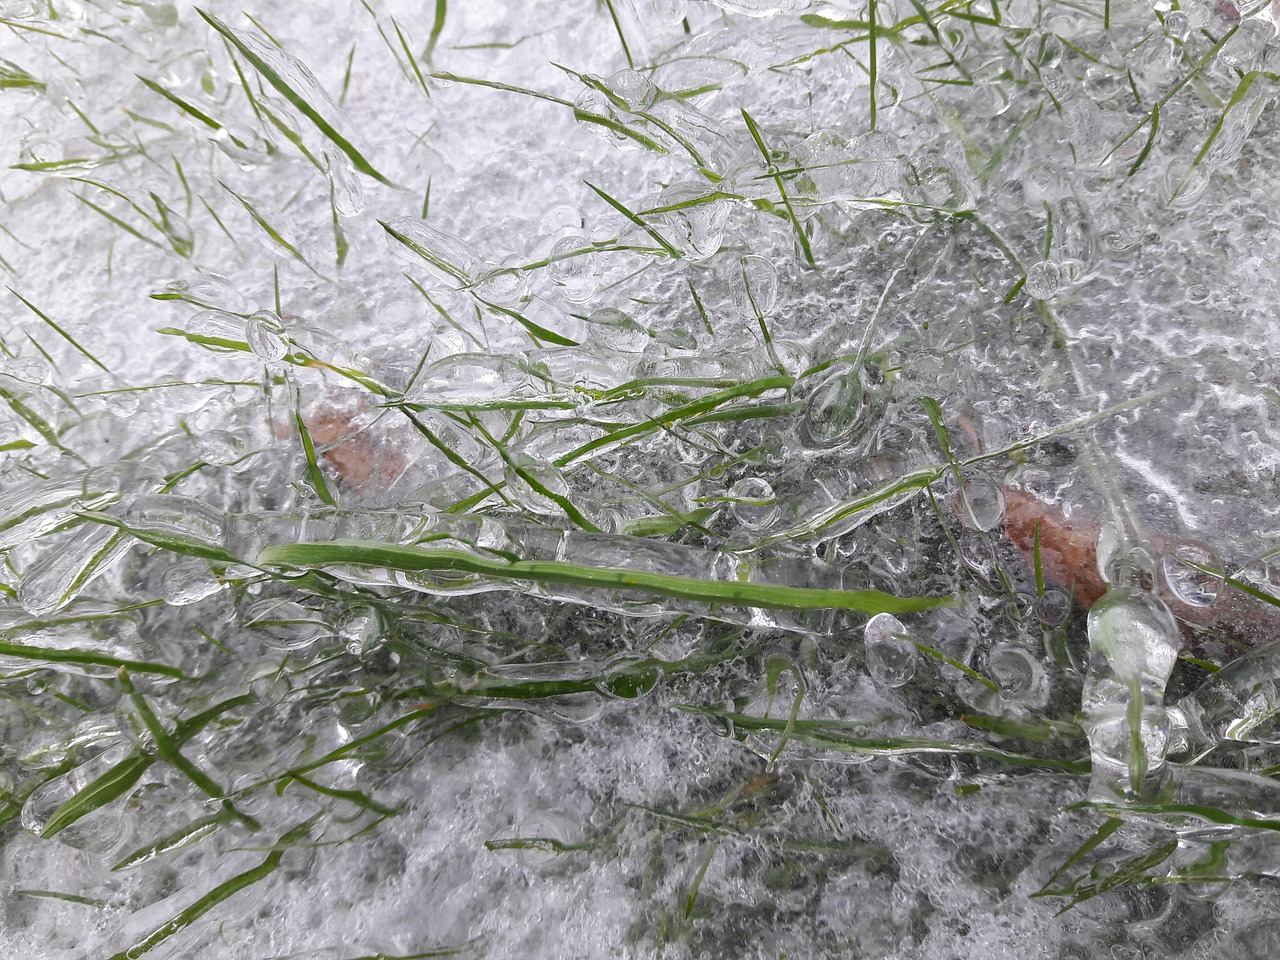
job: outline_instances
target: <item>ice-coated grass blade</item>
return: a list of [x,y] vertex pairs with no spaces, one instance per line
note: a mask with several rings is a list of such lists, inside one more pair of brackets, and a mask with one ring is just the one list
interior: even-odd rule
[[164,854],[199,842],[212,834],[230,818],[226,812],[219,812],[193,821],[131,852],[111,867],[111,871],[121,871],[150,861]]
[[499,580],[559,584],[595,589],[637,591],[675,599],[783,610],[846,609],[868,614],[910,612],[930,609],[949,603],[950,597],[899,597],[876,590],[845,590],[709,580],[630,569],[590,566],[559,561],[503,561],[481,557],[456,548],[407,546],[369,541],[336,540],[269,546],[262,551],[257,561],[264,566],[322,569],[337,564],[365,565],[408,572],[464,573]]
[[648,225],[636,214],[619,201],[591,183],[584,180],[583,183],[614,209],[650,236],[670,256],[675,259],[681,258],[682,254],[655,230]]
[[330,490],[317,458],[315,446],[309,431],[300,413],[295,410],[295,422],[301,441],[307,464],[307,474],[309,483],[323,502],[334,508],[339,506],[338,501]]
[[4,656],[52,664],[62,663],[117,668],[126,668],[136,673],[161,675],[179,679],[190,679],[180,668],[160,663],[120,658],[90,650],[67,648],[52,648],[0,641],[0,656]]
[[210,910],[239,892],[263,880],[277,870],[287,848],[303,839],[311,830],[315,822],[314,818],[294,827],[278,838],[270,854],[258,865],[221,883],[170,919],[152,930],[129,948],[113,955],[109,960],[136,960],[193,923]]
[[40,837],[47,839],[53,837],[83,817],[113,801],[133,788],[147,769],[155,762],[155,758],[147,754],[135,753],[109,769],[77,792],[57,808],[41,828]]
[[[935,754],[982,757],[999,761],[1013,767],[1037,767],[1062,770],[1077,773],[1087,773],[1090,768],[1089,760],[1071,760],[1020,753],[977,742],[932,739],[924,737],[867,737],[862,734],[862,724],[833,720],[798,720],[791,724],[790,739],[820,750],[875,756],[906,756],[914,754]],[[788,727],[788,720],[756,717],[718,708],[678,703],[677,708],[684,711],[730,720],[737,729],[781,732]]]
[[1243,76],[1202,146],[1195,156],[1172,194],[1170,200],[1171,204],[1181,193],[1193,172],[1203,161],[1220,134],[1230,113],[1241,103],[1251,87],[1263,74],[1258,71],[1252,71]]
[[[42,827],[40,836],[48,839],[88,814],[111,802],[129,791],[159,758],[149,753],[135,752],[83,787],[60,805]],[[173,744],[181,745],[222,714],[251,702],[253,698],[247,694],[220,702],[203,712],[178,723],[173,734],[167,735]],[[146,666],[121,662],[120,666],[140,672]],[[178,673],[178,679],[190,679]]]
[[1039,892],[1031,895],[1035,897],[1054,895],[1048,892],[1052,885],[1076,864],[1101,844],[1124,825],[1125,821],[1119,817],[1108,817],[1106,821],[1070,855],[1048,879]]
[[781,174],[776,168],[767,145],[756,123],[746,110],[742,107],[741,114],[756,145],[764,160],[768,174],[773,179],[778,190],[788,219],[792,225],[807,263],[812,267],[816,266],[808,238],[793,208],[784,186]]
[[77,351],[106,373],[111,374],[111,371],[73,337],[41,310],[11,287],[6,288],[40,319],[60,336],[73,346]]
[[386,185],[393,186],[392,182],[373,167],[354,145],[344,137],[271,66],[249,47],[234,29],[200,8],[196,8],[196,12],[240,53],[256,71],[350,159],[357,170]]
[[172,103],[185,113],[211,129],[216,130],[222,129],[222,124],[212,118],[205,113],[154,81],[140,75],[136,75],[139,81],[150,90]]

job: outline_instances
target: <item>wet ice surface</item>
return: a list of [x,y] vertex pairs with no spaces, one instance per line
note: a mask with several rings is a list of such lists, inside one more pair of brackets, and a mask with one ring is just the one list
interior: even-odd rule
[[1280,948],[1276,702],[1277,550],[1277,218],[1274,5],[1178,4],[1034,4],[945,4],[639,0],[447,5],[380,3],[183,5],[0,2],[0,340],[0,945],[37,957],[802,957],[1262,957]]

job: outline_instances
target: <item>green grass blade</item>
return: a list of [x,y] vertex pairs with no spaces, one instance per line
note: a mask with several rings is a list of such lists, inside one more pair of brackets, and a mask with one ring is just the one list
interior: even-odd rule
[[126,668],[134,672],[172,677],[176,679],[191,679],[179,668],[160,663],[119,658],[95,651],[70,648],[51,648],[0,641],[0,656],[50,663],[60,663],[117,668]]
[[1035,897],[1046,896],[1052,884],[1124,825],[1125,821],[1119,817],[1109,817],[1080,847],[1069,856],[1049,878],[1038,893],[1031,895]]
[[40,830],[40,836],[45,839],[53,837],[80,819],[123,795],[136,785],[145,771],[154,763],[155,758],[146,754],[135,753],[112,767],[78,791],[56,809]]
[[228,815],[223,811],[193,821],[128,854],[111,867],[111,871],[121,871],[150,861],[166,853],[197,843],[213,833],[228,820]]
[[236,30],[199,8],[195,11],[242,55],[256,71],[350,159],[357,170],[388,186],[395,184],[375,169],[353,144],[344,137],[310,104],[269,64],[246,44]]
[[148,89],[172,103],[185,113],[211,129],[216,130],[222,129],[222,124],[155,82],[140,75],[135,75]]
[[445,26],[447,14],[447,0],[436,0],[433,23],[426,47],[423,54],[423,61],[430,63],[435,49]]
[[559,561],[503,561],[481,557],[456,548],[408,546],[370,541],[338,540],[327,542],[309,542],[271,546],[264,549],[258,559],[262,565],[321,569],[334,564],[366,565],[408,572],[464,573],[504,581],[524,581],[609,590],[638,591],[680,600],[787,610],[846,609],[868,614],[910,612],[935,608],[949,602],[949,598],[921,597],[898,597],[875,590],[846,590],[710,580],[631,569],[589,566]]
[[787,217],[792,224],[806,261],[812,267],[816,265],[808,238],[793,208],[784,186],[781,174],[775,166],[764,138],[753,118],[742,108],[741,114],[755,143],[763,158],[768,172],[778,189]]
[[413,75],[425,95],[430,98],[431,94],[417,61],[410,49],[406,38],[401,28],[395,18],[391,17],[391,22],[406,58],[410,65]]
[[877,103],[876,90],[878,75],[878,60],[877,39],[879,31],[877,20],[877,0],[868,0],[868,21],[867,25],[869,50],[869,103],[870,127],[873,132],[877,125]]
[[261,881],[278,869],[286,848],[304,838],[310,831],[315,821],[309,820],[293,828],[278,838],[271,853],[257,866],[233,877],[214,888],[169,920],[154,929],[127,949],[111,956],[110,960],[136,960],[193,923],[210,910],[239,892]]
[[1150,117],[1150,129],[1147,140],[1134,162],[1126,172],[1129,177],[1134,176],[1146,160],[1155,142],[1159,127],[1160,119],[1160,106],[1157,102],[1153,107]]
[[339,503],[330,490],[317,459],[314,443],[300,412],[295,409],[295,422],[302,444],[307,463],[307,473],[310,484],[322,501],[332,507],[338,507]]
[[623,52],[629,68],[635,70],[635,63],[632,55],[618,15],[612,0],[603,0],[607,9],[622,47]]
[[680,259],[683,255],[655,230],[648,225],[637,215],[620,202],[599,188],[584,179],[583,183],[599,196],[614,209],[620,213],[627,219],[646,233],[674,259]]
[[106,373],[110,375],[111,371],[86,349],[72,336],[32,303],[11,287],[6,288],[46,324],[75,348],[79,352]]

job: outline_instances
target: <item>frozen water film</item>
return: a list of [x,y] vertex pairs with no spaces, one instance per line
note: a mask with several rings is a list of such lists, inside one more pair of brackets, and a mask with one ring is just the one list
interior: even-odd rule
[[0,0],[0,955],[40,960],[574,958],[1262,958],[1280,953],[1280,271],[1280,3],[1203,0],[315,0]]

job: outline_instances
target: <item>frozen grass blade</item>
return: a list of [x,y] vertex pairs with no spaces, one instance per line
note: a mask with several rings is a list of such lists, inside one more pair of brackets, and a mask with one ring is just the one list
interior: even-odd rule
[[648,225],[637,215],[620,202],[601,189],[586,180],[582,182],[615,210],[654,239],[657,244],[673,259],[680,259],[683,255],[655,230]]
[[634,70],[635,64],[620,21],[614,6],[612,0],[603,0],[607,9],[622,47],[623,52],[629,68]]
[[111,375],[111,371],[66,331],[41,310],[11,287],[7,287],[8,290],[40,319],[75,348],[79,352],[107,374]]
[[238,201],[254,221],[267,235],[272,241],[286,251],[295,259],[319,275],[298,249],[294,246],[256,210],[252,204],[225,183],[219,180],[219,185]]
[[258,54],[250,48],[235,30],[200,8],[196,8],[196,13],[203,19],[238,51],[261,76],[265,79],[349,158],[357,170],[388,186],[393,186],[392,182],[375,169],[353,144],[344,137],[269,64]]
[[705,580],[694,577],[660,574],[642,570],[591,566],[559,561],[503,561],[481,557],[457,548],[406,546],[394,544],[341,539],[327,542],[285,544],[264,548],[257,561],[264,566],[321,569],[336,564],[364,565],[408,572],[464,573],[504,581],[523,581],[610,590],[638,591],[675,599],[783,610],[847,609],[868,614],[910,612],[930,609],[949,603],[949,598],[921,597],[899,597],[874,590],[841,590],[740,582]]
[[766,143],[757,125],[744,107],[741,114],[756,145],[764,160],[768,174],[775,182],[788,218],[794,229],[806,261],[810,267],[816,266],[808,238],[795,213],[784,186],[781,174],[774,163]]
[[1182,192],[1195,169],[1200,165],[1221,133],[1230,113],[1242,102],[1251,87],[1263,74],[1258,71],[1252,71],[1242,77],[1234,92],[1210,132],[1205,142],[1191,162],[1172,194],[1169,202],[1172,203]]
[[411,68],[414,77],[423,92],[429,100],[431,94],[424,77],[410,48],[407,40],[401,28],[395,18],[391,16],[391,22],[406,58]]
[[151,861],[162,855],[197,843],[216,832],[230,818],[224,810],[220,812],[195,820],[128,854],[111,867],[112,871],[121,871]]
[[877,21],[877,0],[868,0],[868,19],[867,26],[868,48],[869,102],[870,127],[873,132],[877,126],[877,99],[876,90],[878,79],[878,41],[879,27]]
[[46,663],[125,668],[139,674],[152,674],[182,680],[190,679],[180,668],[160,663],[119,658],[91,650],[64,648],[51,648],[11,642],[0,641],[0,656]]
[[1035,897],[1054,895],[1048,892],[1051,886],[1062,876],[1124,825],[1125,821],[1119,817],[1108,817],[1104,822],[1083,844],[1066,859],[1044,884],[1040,891],[1031,895]]
[[150,90],[176,106],[183,112],[213,130],[221,130],[223,125],[200,110],[166,89],[159,84],[141,75],[136,75],[139,81]]
[[160,926],[156,928],[127,949],[112,956],[109,960],[136,960],[193,923],[210,910],[239,892],[265,879],[277,870],[288,847],[297,843],[309,834],[315,823],[314,818],[292,828],[278,838],[271,853],[256,867],[235,876],[220,884]]
[[302,444],[304,453],[307,463],[307,471],[308,481],[318,496],[323,502],[332,507],[338,507],[339,503],[330,490],[317,459],[315,446],[309,431],[300,413],[295,407],[295,422]]

